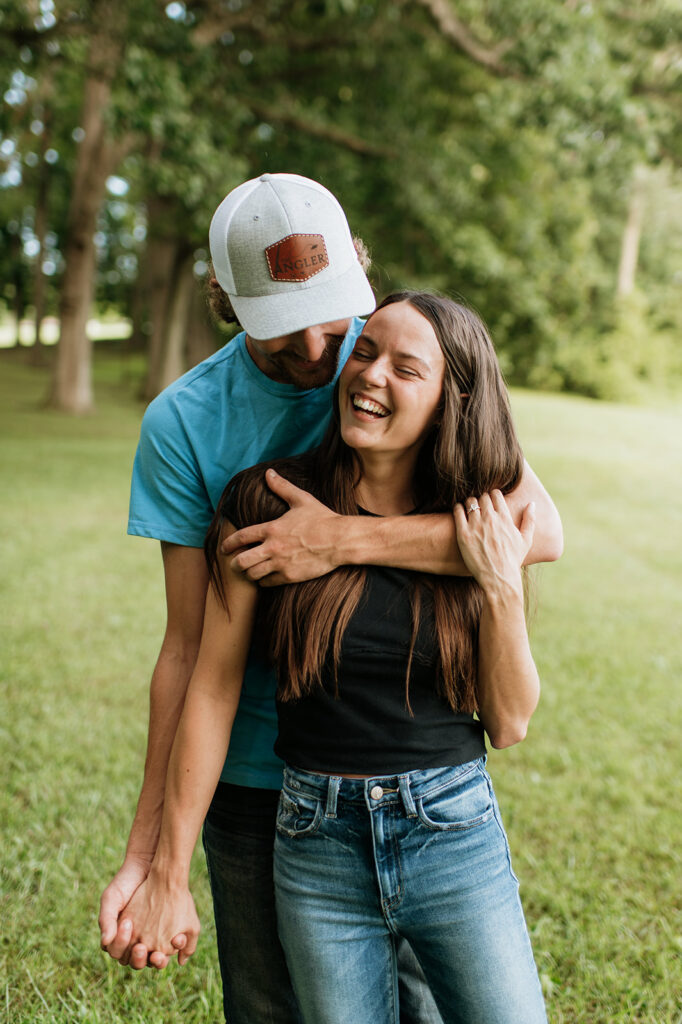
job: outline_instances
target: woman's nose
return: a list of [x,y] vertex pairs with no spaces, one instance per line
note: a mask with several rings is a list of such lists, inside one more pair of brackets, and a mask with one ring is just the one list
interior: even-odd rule
[[376,387],[386,387],[387,375],[386,368],[381,359],[376,359],[364,365],[360,374],[360,379],[369,385]]

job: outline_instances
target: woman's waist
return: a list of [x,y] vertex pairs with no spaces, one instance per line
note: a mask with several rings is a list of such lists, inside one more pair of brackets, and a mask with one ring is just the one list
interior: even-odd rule
[[275,747],[276,754],[286,763],[321,774],[366,778],[382,775],[398,775],[409,771],[458,766],[485,754],[483,725],[470,714],[455,714],[449,707],[432,708],[427,712],[388,709],[379,705],[370,709],[340,700],[302,702],[286,703],[279,706],[279,733]]
[[377,774],[361,777],[312,771],[287,764],[284,769],[283,786],[284,792],[303,795],[326,802],[333,790],[334,798],[369,805],[394,801],[404,803],[407,793],[414,799],[425,799],[459,781],[463,781],[471,774],[485,768],[487,755],[483,754],[471,760],[454,766],[449,765],[425,769],[416,769],[390,774]]

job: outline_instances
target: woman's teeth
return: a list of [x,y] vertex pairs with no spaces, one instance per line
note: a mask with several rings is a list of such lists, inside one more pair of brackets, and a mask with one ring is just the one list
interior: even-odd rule
[[351,400],[354,407],[365,412],[382,417],[389,415],[389,411],[380,404],[362,396],[358,395],[354,395]]

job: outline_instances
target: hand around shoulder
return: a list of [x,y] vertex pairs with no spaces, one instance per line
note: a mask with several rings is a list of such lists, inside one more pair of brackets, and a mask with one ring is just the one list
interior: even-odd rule
[[230,567],[263,586],[273,586],[317,578],[337,569],[341,535],[344,519],[305,491],[270,469],[266,472],[266,481],[271,490],[288,503],[290,509],[279,518],[265,523],[248,526],[234,532],[222,542],[221,550],[223,555],[232,557]]

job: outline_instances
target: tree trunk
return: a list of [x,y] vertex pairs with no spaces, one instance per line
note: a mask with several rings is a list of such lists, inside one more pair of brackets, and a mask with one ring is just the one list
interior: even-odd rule
[[151,328],[150,315],[151,285],[153,270],[147,257],[148,250],[146,248],[138,266],[138,273],[133,287],[130,304],[130,316],[132,324],[132,332],[127,344],[128,352],[145,352],[148,348]]
[[157,391],[161,391],[185,372],[186,367],[185,359],[187,332],[192,296],[195,285],[193,270],[193,255],[185,252],[176,267],[172,299],[168,312],[167,322],[157,387]]
[[172,228],[174,208],[170,201],[155,197],[148,201],[148,241],[144,256],[144,260],[148,277],[148,307],[151,330],[149,341],[148,365],[143,398],[149,401],[159,393],[169,318],[169,311],[173,301],[175,278],[178,266],[181,262],[182,243]]
[[203,283],[195,279],[190,306],[187,330],[187,361],[188,367],[193,367],[214,353],[225,343],[225,339],[215,325],[210,314],[205,296]]
[[627,219],[622,238],[617,287],[617,297],[622,298],[631,295],[635,286],[636,275],[645,201],[643,182],[640,175],[636,175],[633,184],[629,199]]
[[85,134],[80,144],[73,184],[66,243],[64,248],[65,268],[60,300],[60,337],[50,399],[50,405],[72,414],[87,413],[93,408],[91,369],[91,344],[85,332],[93,298],[96,263],[94,239],[97,214],[105,194],[106,181],[122,154],[107,136],[106,112],[110,102],[113,78],[122,58],[126,26],[121,24],[124,9],[108,0],[93,5],[92,20],[95,33],[91,36],[81,124]]

